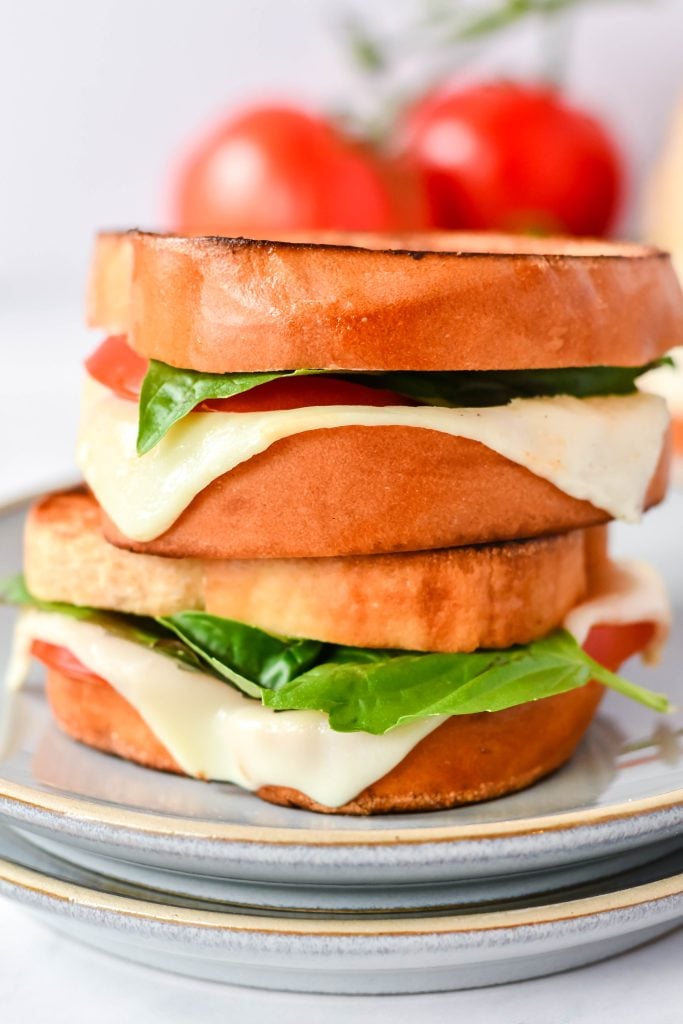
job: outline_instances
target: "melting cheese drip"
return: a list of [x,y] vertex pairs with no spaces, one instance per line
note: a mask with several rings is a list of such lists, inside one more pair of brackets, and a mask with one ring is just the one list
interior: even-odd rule
[[[106,632],[99,626],[57,614],[28,609],[19,619],[8,679],[11,688],[17,688],[28,673],[30,645],[35,638],[67,648],[90,670],[104,679],[129,702],[188,775],[233,783],[252,790],[268,784],[295,788],[323,805],[339,807],[393,769],[421,740],[445,721],[442,715],[401,726],[383,735],[334,732],[325,714],[313,711],[274,712],[215,678],[186,669],[168,657]],[[582,642],[594,624],[654,621],[658,626],[661,641],[671,616],[663,584],[651,567],[637,563],[622,563],[605,572],[595,594],[569,614],[565,624]]]
[[641,377],[638,382],[638,387],[645,392],[659,395],[666,399],[672,414],[683,417],[683,346],[672,349],[669,354],[675,362],[673,367],[663,366],[649,372]]
[[579,399],[567,396],[515,400],[503,407],[477,408],[327,406],[254,413],[193,413],[176,423],[154,449],[140,458],[136,453],[138,405],[120,398],[88,377],[84,389],[83,414],[78,449],[78,464],[97,499],[123,534],[139,542],[149,541],[166,532],[198,493],[220,476],[284,438],[307,431],[348,426],[407,426],[432,430],[477,441],[550,482],[575,499],[584,500],[622,520],[635,521],[640,517],[647,488],[659,458],[669,417],[663,399],[645,394]]

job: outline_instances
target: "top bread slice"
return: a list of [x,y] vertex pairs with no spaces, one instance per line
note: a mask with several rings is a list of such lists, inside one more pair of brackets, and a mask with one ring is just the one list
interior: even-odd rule
[[89,291],[89,323],[107,332],[126,334],[130,345],[141,355],[183,368],[219,373],[315,368],[352,371],[385,370],[435,371],[549,368],[606,365],[643,365],[683,341],[683,295],[668,256],[653,247],[592,241],[441,232],[398,237],[322,234],[301,242],[161,235],[132,231],[100,234],[96,244]]

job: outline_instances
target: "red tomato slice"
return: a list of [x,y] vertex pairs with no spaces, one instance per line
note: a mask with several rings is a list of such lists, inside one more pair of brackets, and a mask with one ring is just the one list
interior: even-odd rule
[[[326,376],[290,377],[272,381],[230,398],[204,401],[196,408],[200,411],[236,412],[272,411],[313,406],[345,405],[388,406],[413,406],[415,402],[389,390],[369,388],[363,385]],[[122,398],[137,402],[148,362],[129,347],[124,336],[111,336],[106,339],[86,361],[85,366],[90,376]]]
[[228,399],[217,399],[204,402],[198,407],[198,411],[249,412],[281,410],[312,406],[361,405],[378,407],[391,406],[411,406],[418,403],[389,390],[369,388],[363,385],[330,377],[294,377],[275,380]]
[[142,382],[147,371],[148,361],[136,353],[128,346],[124,335],[107,337],[85,361],[86,370],[91,377],[111,390],[119,397],[135,401],[139,399]]
[[[653,623],[643,622],[623,625],[602,625],[593,627],[583,648],[596,660],[614,672],[626,660],[646,647],[654,635],[655,627]],[[105,681],[87,668],[66,648],[35,639],[31,646],[31,655],[47,667],[84,682],[100,683]]]
[[101,683],[106,681],[92,672],[77,659],[67,648],[38,640],[34,640],[31,645],[30,654],[48,668],[84,682]]
[[638,623],[614,625],[597,625],[592,628],[583,646],[585,651],[598,662],[612,671],[616,671],[622,663],[635,654],[647,647],[654,637],[656,626],[651,622],[638,622]]
[[672,420],[673,442],[675,454],[683,455],[683,418],[679,416],[674,416]]

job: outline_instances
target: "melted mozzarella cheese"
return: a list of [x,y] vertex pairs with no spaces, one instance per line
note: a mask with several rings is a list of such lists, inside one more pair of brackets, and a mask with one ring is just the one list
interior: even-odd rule
[[620,520],[634,521],[639,518],[650,479],[657,464],[669,418],[664,400],[645,394],[578,399],[567,396],[515,400],[503,407],[473,408],[329,406],[253,413],[192,413],[174,425],[154,449],[142,457],[136,456],[137,404],[121,399],[88,377],[85,388],[78,454],[79,466],[100,504],[123,534],[137,541],[149,541],[166,532],[198,493],[220,476],[279,440],[305,431],[348,426],[406,426],[433,430],[479,442],[550,482],[575,499],[586,500]]
[[661,396],[665,398],[673,414],[679,416],[683,416],[683,346],[672,349],[669,354],[675,363],[674,367],[662,366],[643,375],[639,380],[638,385],[643,391]]
[[132,705],[187,775],[235,783],[252,791],[269,784],[292,787],[329,806],[341,806],[398,764],[420,740],[444,721],[437,717],[407,724],[383,736],[332,731],[325,713],[310,711],[275,712],[209,675],[187,669],[171,658],[110,634],[99,626],[53,613],[30,610],[23,613],[17,625],[15,651],[10,669],[9,686],[16,687],[25,675],[31,642],[34,638],[67,648],[90,670],[105,680]]
[[656,661],[669,632],[671,621],[671,608],[662,578],[653,567],[644,562],[632,560],[606,562],[592,583],[590,596],[566,615],[564,625],[582,645],[595,624],[622,625],[641,622],[653,622],[656,628],[654,638],[644,653],[647,661]]
[[[342,733],[331,730],[326,714],[313,711],[276,712],[246,697],[218,679],[186,668],[168,657],[106,632],[99,626],[57,614],[28,609],[19,619],[8,681],[16,689],[27,675],[31,641],[38,639],[67,648],[90,670],[104,679],[131,704],[188,775],[235,783],[253,791],[267,784],[291,787],[330,807],[341,806],[394,768],[420,741],[444,721],[444,715],[406,724],[380,736],[361,732]],[[652,568],[638,563],[623,563],[606,572],[595,594],[569,614],[564,625],[582,642],[594,624],[655,621],[661,638],[669,623],[669,608],[662,582]]]

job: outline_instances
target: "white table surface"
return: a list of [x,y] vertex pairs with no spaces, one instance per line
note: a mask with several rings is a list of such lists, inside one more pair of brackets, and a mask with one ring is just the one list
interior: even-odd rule
[[[120,1024],[129,1021],[157,1024],[230,1022],[288,1024],[325,1020],[325,1024],[430,1021],[500,1024],[679,1024],[683,1021],[683,930],[610,961],[554,977],[483,990],[418,996],[342,997],[268,993],[182,979],[106,957],[50,932],[9,902],[0,901],[0,1020],[5,1024],[92,1024]],[[80,322],[80,312],[74,303],[42,309],[5,309],[0,314],[3,358],[12,371],[0,375],[0,436],[2,440],[0,506],[22,498],[34,491],[69,479],[74,475],[73,450],[80,376],[78,361],[92,344]]]
[[318,1024],[366,1024],[418,1022],[461,1024],[680,1024],[683,1019],[683,988],[680,975],[683,962],[683,930],[604,963],[547,978],[486,989],[418,996],[337,997],[264,992],[184,979],[110,958],[54,934],[9,903],[0,902],[0,1018],[4,1024],[122,1024],[126,1022],[145,1024],[234,1024]]

